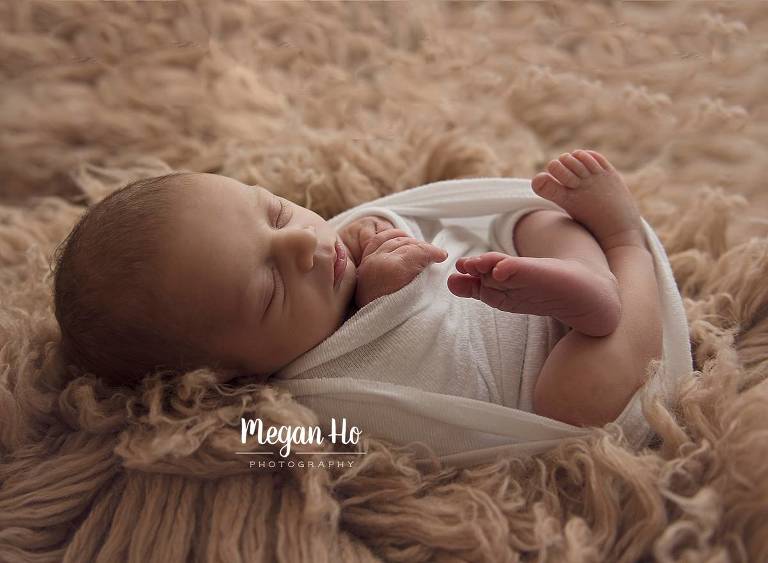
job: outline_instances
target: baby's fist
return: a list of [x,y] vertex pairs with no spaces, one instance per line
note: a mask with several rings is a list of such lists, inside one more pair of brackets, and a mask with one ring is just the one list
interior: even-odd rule
[[447,257],[447,252],[429,243],[410,237],[401,229],[391,229],[374,236],[366,245],[357,273],[356,302],[360,308],[380,297],[396,292],[408,284],[424,269],[431,263],[444,261]]
[[346,225],[338,231],[339,236],[350,251],[351,257],[355,265],[360,265],[363,252],[370,240],[376,235],[394,228],[394,226],[387,220],[377,216],[364,216]]

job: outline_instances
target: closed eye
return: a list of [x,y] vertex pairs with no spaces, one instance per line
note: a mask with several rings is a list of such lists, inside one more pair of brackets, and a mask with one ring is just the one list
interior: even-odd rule
[[273,280],[273,290],[270,302],[267,307],[268,309],[272,307],[273,303],[276,301],[276,297],[278,293],[278,287],[282,286],[282,282],[279,275],[277,273],[277,269],[274,265],[272,268]]
[[275,228],[280,228],[280,219],[283,214],[284,209],[284,205],[282,201],[283,200],[279,200],[280,207],[275,221]]
[[[273,265],[272,267],[273,281],[273,290],[268,309],[272,307],[273,302],[276,301],[276,296],[278,292],[278,288],[282,283],[279,275],[278,274],[277,267]],[[281,218],[284,214],[285,206],[283,201],[280,197],[278,199],[280,206],[275,222],[275,228],[280,230],[281,226]]]
[[277,218],[276,219],[275,228],[279,229],[285,227],[291,220],[293,214],[292,211],[291,202],[284,199],[276,196],[279,202],[280,206]]

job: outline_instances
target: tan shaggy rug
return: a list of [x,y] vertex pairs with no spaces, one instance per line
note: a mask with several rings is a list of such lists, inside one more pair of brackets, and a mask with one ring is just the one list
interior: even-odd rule
[[[0,562],[279,561],[283,562],[422,561],[768,561],[768,189],[768,4],[757,2],[442,3],[74,2],[3,1],[0,5],[0,483]],[[464,469],[417,468],[403,452],[366,436],[364,455],[350,468],[250,469],[238,451],[240,417],[261,417],[275,424],[317,424],[317,417],[281,393],[240,380],[222,385],[216,373],[202,369],[174,379],[155,375],[137,391],[111,392],[92,378],[62,365],[58,352],[59,332],[52,311],[50,263],[53,252],[85,208],[129,181],[178,169],[213,172],[267,187],[327,217],[381,195],[441,179],[484,176],[532,177],[549,159],[579,147],[602,151],[624,173],[647,219],[667,248],[688,315],[696,370],[684,375],[673,410],[650,406],[647,413],[658,437],[648,449],[632,452],[612,425],[583,440],[573,440],[544,455]]]

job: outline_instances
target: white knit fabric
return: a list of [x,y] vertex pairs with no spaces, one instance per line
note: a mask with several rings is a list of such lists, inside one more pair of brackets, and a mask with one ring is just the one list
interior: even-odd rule
[[[532,454],[554,446],[565,438],[585,435],[589,431],[531,413],[534,382],[550,350],[568,329],[552,318],[501,312],[475,300],[456,297],[448,291],[446,281],[458,258],[495,250],[517,256],[511,233],[517,220],[534,209],[560,209],[557,205],[534,194],[527,179],[485,178],[438,182],[396,193],[345,211],[329,221],[336,229],[364,215],[380,215],[415,237],[432,242],[449,253],[446,261],[431,265],[400,291],[377,299],[359,310],[327,339],[277,372],[272,383],[290,391],[296,400],[316,411],[326,431],[332,417],[358,427],[366,434],[401,444],[425,445],[446,463],[460,466],[492,460],[499,453]],[[653,253],[664,316],[664,345],[661,371],[644,386],[666,400],[672,391],[676,376],[692,369],[687,323],[664,249],[645,221],[646,236]],[[641,411],[640,390],[616,420],[634,446],[642,446],[650,432]]]

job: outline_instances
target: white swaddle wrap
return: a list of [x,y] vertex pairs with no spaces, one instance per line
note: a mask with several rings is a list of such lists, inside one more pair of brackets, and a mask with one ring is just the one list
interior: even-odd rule
[[[449,257],[441,264],[432,264],[400,291],[377,299],[356,312],[335,333],[276,373],[271,384],[289,390],[295,399],[315,411],[325,432],[332,418],[343,418],[366,434],[401,444],[425,444],[445,463],[460,466],[491,461],[499,454],[534,454],[555,446],[564,438],[588,435],[589,430],[530,413],[534,381],[548,354],[567,329],[552,318],[504,313],[475,300],[456,297],[447,290],[446,281],[457,258],[494,250],[517,256],[512,237],[515,222],[533,209],[562,209],[532,192],[529,179],[479,178],[436,182],[380,198],[345,211],[328,221],[337,229],[362,216],[374,214],[387,218],[397,227],[448,251]],[[645,444],[650,432],[641,410],[641,392],[645,389],[667,401],[680,374],[690,372],[692,363],[686,316],[664,249],[650,226],[644,221],[647,241],[653,255],[663,314],[663,353],[661,370],[637,392],[616,421],[635,448]]]

